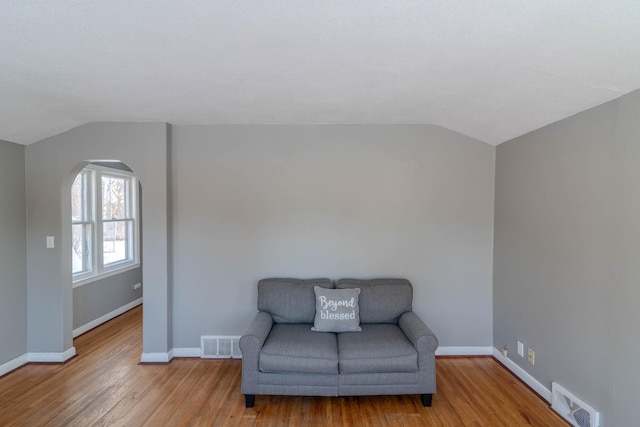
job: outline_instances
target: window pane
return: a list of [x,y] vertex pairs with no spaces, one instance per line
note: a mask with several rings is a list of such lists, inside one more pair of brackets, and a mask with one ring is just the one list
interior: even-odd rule
[[72,217],[72,221],[83,221],[85,218],[85,214],[84,203],[86,198],[85,194],[86,182],[86,173],[81,173],[77,175],[71,188]]
[[102,176],[102,201],[103,219],[120,219],[128,217],[126,210],[126,179],[109,176]]
[[73,274],[91,271],[90,253],[88,250],[90,246],[91,226],[88,224],[72,224],[72,270]]
[[132,221],[113,221],[103,223],[103,258],[105,266],[109,264],[130,259],[131,257],[129,247],[132,238],[131,227]]

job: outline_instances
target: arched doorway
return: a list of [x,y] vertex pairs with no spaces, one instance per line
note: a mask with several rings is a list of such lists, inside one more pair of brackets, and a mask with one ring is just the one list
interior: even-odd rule
[[125,163],[115,160],[83,162],[72,172],[71,184],[68,189],[70,216],[62,220],[70,221],[71,246],[62,250],[70,252],[72,300],[72,321],[74,338],[142,303],[142,280],[141,185],[135,173]]

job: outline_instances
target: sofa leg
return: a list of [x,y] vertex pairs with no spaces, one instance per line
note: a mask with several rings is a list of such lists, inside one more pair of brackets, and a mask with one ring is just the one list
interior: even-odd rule
[[424,407],[431,407],[432,405],[432,394],[422,394],[421,396],[421,400]]
[[254,406],[255,400],[255,395],[251,394],[246,394],[245,397],[245,404],[246,408],[251,408]]

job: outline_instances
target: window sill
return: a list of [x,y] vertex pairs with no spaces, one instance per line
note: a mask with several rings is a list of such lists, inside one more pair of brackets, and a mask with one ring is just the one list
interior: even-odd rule
[[140,268],[141,264],[137,263],[135,264],[127,265],[127,266],[109,271],[74,282],[72,286],[74,289],[80,287],[114,276],[120,274],[139,268]]

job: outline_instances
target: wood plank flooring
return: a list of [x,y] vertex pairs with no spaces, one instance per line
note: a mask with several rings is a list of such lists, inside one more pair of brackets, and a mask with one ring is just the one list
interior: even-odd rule
[[544,402],[492,358],[437,358],[438,392],[434,395],[432,408],[423,408],[418,396],[374,396],[335,398],[319,397],[257,396],[255,408],[246,409],[240,392],[241,360],[175,359],[168,365],[140,365],[142,308],[138,307],[79,337],[73,342],[79,355],[64,364],[30,364],[0,378],[0,426],[288,426],[535,426],[568,426]]

